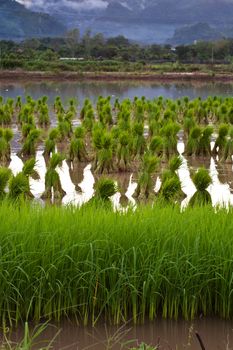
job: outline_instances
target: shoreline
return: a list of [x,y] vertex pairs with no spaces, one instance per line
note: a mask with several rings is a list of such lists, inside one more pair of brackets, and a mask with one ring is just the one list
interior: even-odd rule
[[9,81],[37,80],[41,81],[45,80],[64,81],[71,81],[94,80],[110,81],[125,80],[123,81],[132,80],[155,81],[167,82],[168,81],[205,81],[212,82],[216,81],[229,82],[233,81],[233,73],[220,73],[214,74],[210,73],[188,72],[167,72],[163,73],[143,72],[74,72],[57,72],[35,71],[11,70],[2,70],[0,73],[0,81],[8,80]]

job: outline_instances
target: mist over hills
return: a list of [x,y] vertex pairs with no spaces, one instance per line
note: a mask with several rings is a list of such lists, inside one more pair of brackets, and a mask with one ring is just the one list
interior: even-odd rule
[[[0,15],[3,20],[0,25],[0,37],[4,32],[6,34],[15,29],[16,22],[19,33],[28,35],[33,29],[30,23],[25,28],[21,28],[19,23],[28,23],[27,17],[30,13],[33,18],[34,27],[34,31],[37,35],[44,35],[44,31],[49,35],[58,35],[65,27],[70,28],[79,27],[81,34],[89,27],[93,33],[101,32],[107,36],[113,36],[121,34],[126,36],[130,39],[146,43],[156,42],[157,43],[164,43],[169,41],[175,35],[177,43],[193,42],[193,40],[200,40],[201,29],[196,31],[197,37],[191,32],[189,27],[193,25],[198,26],[199,23],[208,25],[209,29],[205,28],[204,40],[210,40],[221,37],[228,36],[233,36],[232,27],[233,29],[233,0],[123,0],[17,0],[18,4],[13,0],[1,0],[0,7]],[[8,7],[21,6],[20,14],[17,19],[10,22],[9,18],[4,18],[4,14],[1,14],[2,2],[8,3]],[[50,16],[42,15],[41,12],[49,14]],[[30,11],[36,11],[40,13],[34,14]],[[25,18],[19,21],[19,17]],[[182,37],[186,40],[182,42]],[[3,23],[7,20],[8,24]]]
[[54,36],[63,35],[66,29],[64,25],[58,22],[58,20],[45,13],[41,13],[33,12],[17,2],[13,0],[0,0],[0,39],[9,39],[18,40],[23,39],[29,37],[40,37],[47,36],[48,34],[52,37]]
[[164,24],[171,23],[188,24],[190,21],[195,22],[218,23],[232,22],[233,6],[233,0],[148,0],[17,0],[22,3],[24,3],[29,8],[46,12],[56,16],[62,11],[65,19],[66,11],[71,11],[77,14],[81,12],[92,13],[92,15],[101,16],[103,19],[106,15],[108,19],[114,19],[119,22],[126,17],[130,15],[130,21],[137,21],[146,22],[149,20],[152,22],[160,22]]

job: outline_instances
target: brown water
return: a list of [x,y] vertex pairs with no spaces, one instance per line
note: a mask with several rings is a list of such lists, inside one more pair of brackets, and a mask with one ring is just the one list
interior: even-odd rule
[[[181,350],[185,349],[192,350],[196,350],[201,349],[195,333],[198,332],[205,346],[206,350],[228,350],[233,349],[233,321],[224,321],[219,319],[209,318],[201,318],[190,322],[181,320],[177,321],[171,321],[158,319],[153,322],[147,322],[143,325],[134,326],[129,324],[117,327],[109,326],[102,324],[94,328],[78,326],[73,323],[67,321],[57,325],[49,325],[41,337],[34,341],[39,343],[35,348],[39,348],[48,344],[50,340],[56,337],[53,343],[53,350],[59,350],[63,349],[78,350],[91,349],[100,350],[111,349],[115,350],[128,349],[138,345],[143,342],[149,345],[158,346],[162,350]],[[19,342],[23,336],[23,329],[19,327],[16,332],[13,332],[10,337],[12,342]]]

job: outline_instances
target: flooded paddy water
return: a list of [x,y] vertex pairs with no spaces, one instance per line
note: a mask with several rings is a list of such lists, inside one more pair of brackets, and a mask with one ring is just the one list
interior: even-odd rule
[[[228,350],[233,349],[233,322],[211,318],[207,319],[201,317],[192,322],[184,321],[173,321],[157,319],[153,322],[148,322],[143,325],[133,326],[129,324],[119,327],[111,327],[102,323],[95,328],[78,326],[67,321],[56,326],[49,326],[43,335],[43,341],[50,341],[61,328],[61,332],[57,336],[53,345],[53,349],[126,349],[138,345],[142,342],[156,346],[160,349],[201,349],[194,332],[199,332],[207,349],[215,350],[219,349]],[[56,119],[53,115],[52,106],[55,96],[60,95],[64,103],[71,97],[77,98],[79,102],[79,111],[85,98],[89,98],[95,103],[99,95],[122,99],[145,96],[149,99],[159,96],[176,99],[186,95],[192,98],[200,97],[205,98],[210,95],[233,96],[233,85],[226,83],[174,83],[164,84],[149,82],[131,82],[42,82],[34,82],[0,83],[0,94],[3,98],[29,95],[36,100],[44,95],[48,96],[51,109],[51,118],[52,126],[56,126]],[[180,133],[177,148],[183,161],[182,165],[178,171],[178,175],[181,182],[182,189],[186,196],[181,205],[185,207],[196,190],[191,178],[191,174],[202,165],[209,170],[212,182],[208,189],[211,195],[214,206],[224,206],[233,205],[233,162],[219,162],[218,158],[206,157],[188,157],[184,155],[184,141]],[[62,187],[66,194],[61,201],[63,205],[81,205],[91,199],[94,193],[94,185],[98,177],[93,171],[91,163],[87,162],[77,164],[64,160],[61,168],[58,169]],[[111,199],[116,210],[123,210],[128,207],[136,207],[138,202],[133,196],[137,185],[138,175],[134,170],[123,173],[113,173],[108,175],[116,181],[120,190]],[[34,200],[44,205],[44,201],[40,198],[45,190],[46,161],[43,155],[43,148],[40,144],[36,154],[36,169],[39,175],[39,180],[30,179],[30,185]],[[12,145],[11,159],[9,167],[15,175],[22,170],[23,161],[17,154],[21,147],[20,140],[21,136],[16,124],[13,129],[15,135]],[[154,178],[154,194],[159,190],[161,170],[167,164],[162,164],[161,168]],[[23,331],[20,327],[16,332],[11,335],[12,341],[20,341]],[[79,120],[74,119],[73,124],[78,126]]]
[[25,96],[30,95],[33,99],[37,99],[44,95],[48,95],[50,103],[53,103],[56,96],[60,95],[64,103],[67,100],[72,97],[76,97],[81,105],[85,98],[89,98],[94,102],[96,102],[99,95],[106,96],[118,97],[120,100],[127,98],[133,99],[136,96],[140,97],[145,95],[148,100],[160,96],[167,98],[176,99],[185,96],[187,96],[193,99],[197,97],[207,98],[209,96],[232,96],[233,90],[233,83],[221,82],[184,82],[180,81],[164,83],[151,81],[130,81],[84,81],[74,82],[64,81],[60,82],[56,81],[35,82],[25,81],[10,82],[4,81],[0,81],[0,95],[5,98],[10,97],[14,98],[18,96]]
[[[48,103],[50,106],[51,127],[56,126],[57,121],[52,107],[55,98],[59,95],[65,104],[71,97],[77,99],[79,106],[77,116],[86,97],[95,103],[99,95],[112,97],[112,102],[116,98],[122,99],[146,96],[146,98],[151,99],[159,96],[175,99],[186,96],[192,99],[201,96],[203,99],[211,95],[224,96],[232,96],[233,90],[233,84],[229,83],[178,82],[168,83],[129,81],[118,82],[92,81],[70,82],[23,82],[14,83],[10,82],[0,82],[0,94],[3,98],[22,96],[23,100],[28,94],[34,99],[38,99],[44,95],[48,96]],[[183,156],[184,148],[183,139],[180,135],[178,145],[178,151],[183,160],[183,164],[178,173],[181,181],[183,191],[187,197],[182,201],[182,206],[186,206],[195,191],[195,188],[190,177],[191,173],[199,167],[203,165],[209,170],[213,183],[208,189],[211,194],[214,205],[226,205],[233,202],[233,173],[232,164],[218,162],[212,158],[188,158]],[[94,192],[93,186],[96,180],[96,177],[92,170],[91,164],[81,164],[77,165],[63,161],[62,167],[58,170],[60,176],[63,189],[66,193],[62,200],[62,204],[70,204],[79,205],[85,203],[93,196]],[[134,172],[110,174],[118,184],[121,192],[116,194],[112,199],[115,209],[122,209],[121,203],[136,205],[133,195],[137,185],[138,174]],[[32,193],[36,199],[39,199],[45,189],[44,182],[46,170],[46,164],[43,154],[43,148],[40,144],[36,156],[37,163],[36,168],[40,176],[39,180],[30,180]],[[13,125],[14,138],[12,142],[12,150],[11,161],[9,166],[15,175],[22,170],[23,162],[17,155],[21,147],[20,141],[21,137],[17,125]],[[159,173],[155,180],[155,192],[159,190],[160,182]],[[80,119],[73,119],[73,125],[76,126],[80,124]]]
[[[130,324],[119,326],[110,326],[103,323],[95,327],[88,327],[78,326],[74,323],[65,321],[58,324],[49,324],[44,333],[34,341],[34,349],[40,349],[43,343],[44,348],[53,338],[52,349],[59,350],[65,349],[70,350],[85,350],[89,349],[98,350],[122,350],[137,347],[142,343],[153,346],[157,350],[196,350],[201,349],[196,333],[198,333],[201,338],[206,350],[229,350],[233,348],[233,322],[221,320],[213,318],[201,318],[193,321],[187,321],[181,320],[175,321],[169,320],[157,319],[153,322],[147,322],[143,325],[139,325],[135,326]],[[19,328],[8,336],[11,340],[12,344],[19,342],[23,336],[23,329]],[[147,349],[142,347],[142,350]]]
[[[201,166],[205,166],[209,170],[212,182],[208,189],[211,195],[214,207],[218,205],[223,206],[233,205],[233,165],[228,163],[218,163],[214,158],[204,159],[198,159],[186,158],[180,153],[183,163],[178,171],[178,175],[181,182],[182,190],[186,196],[182,203],[182,207],[186,207],[190,199],[196,190],[191,178],[191,174]],[[98,176],[93,172],[91,164],[80,164],[76,165],[64,160],[61,168],[57,170],[60,177],[62,187],[66,194],[62,199],[61,205],[81,205],[89,201],[94,196],[94,185]],[[138,173],[125,172],[127,173],[111,173],[107,175],[115,180],[120,190],[111,199],[116,210],[122,210],[126,206],[137,206],[137,201],[132,197],[135,191],[137,186]],[[43,151],[37,151],[36,156],[36,169],[40,178],[37,180],[30,178],[30,187],[35,200],[43,204],[43,202],[40,198],[45,190],[45,185],[46,163],[43,155]],[[13,151],[11,155],[11,160],[9,167],[15,175],[22,171],[23,165],[23,160]],[[154,178],[154,194],[159,191],[161,182],[160,179],[161,172]],[[178,142],[178,151],[182,152],[183,142]]]

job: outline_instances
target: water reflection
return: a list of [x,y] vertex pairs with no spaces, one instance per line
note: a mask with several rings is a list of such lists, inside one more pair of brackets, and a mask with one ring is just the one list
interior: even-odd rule
[[231,194],[230,187],[228,183],[222,184],[219,180],[218,173],[217,169],[216,164],[213,158],[211,158],[210,171],[210,175],[212,179],[212,184],[209,186],[208,191],[210,192],[212,200],[213,206],[214,206],[229,207],[229,205],[233,205],[233,194]]
[[[214,158],[211,157],[210,161],[209,172],[212,180],[212,184],[206,189],[210,194],[212,199],[212,203],[214,207],[218,206],[227,208],[229,205],[233,205],[233,195],[230,188],[229,184],[220,182],[216,164]],[[191,178],[190,171],[190,167],[187,160],[184,156],[180,155],[182,159],[182,165],[178,171],[178,175],[181,181],[182,191],[186,194],[186,198],[182,201],[181,206],[182,209],[185,208],[196,191],[196,188]],[[209,162],[209,160],[203,160],[196,162],[196,166],[194,172],[201,165],[205,164]]]
[[[225,320],[214,318],[203,318],[201,317],[189,322],[182,320],[175,321],[158,318],[151,322],[147,322],[143,325],[139,325],[135,326],[128,323],[117,327],[108,325],[101,323],[94,327],[86,327],[78,326],[70,321],[65,321],[61,323],[56,327],[53,325],[47,328],[39,340],[41,345],[46,346],[50,339],[53,339],[59,328],[61,331],[55,339],[53,346],[53,350],[67,349],[72,350],[83,349],[100,350],[106,349],[119,350],[127,349],[138,346],[143,342],[155,346],[159,345],[158,348],[162,350],[168,350],[177,349],[182,350],[186,349],[193,350],[201,349],[195,335],[195,331],[199,333],[206,349],[217,350],[228,350],[232,349],[233,343],[233,324],[232,320]],[[23,329],[19,326],[11,336],[11,341],[16,342],[23,338]]]
[[66,162],[64,160],[62,169],[60,169],[59,174],[62,174],[61,180],[62,184],[62,188],[66,191],[66,195],[63,197],[62,202],[65,205],[71,204],[73,205],[80,206],[85,203],[87,202],[93,197],[94,193],[94,186],[95,180],[93,175],[91,171],[91,164],[87,165],[84,169],[83,174],[83,180],[78,185],[81,190],[81,192],[76,191],[76,187],[72,181],[70,176],[69,169]]
[[[177,173],[181,182],[182,190],[187,197],[181,203],[181,209],[186,208],[196,189],[192,179],[191,174],[195,172],[200,166],[204,166],[208,169],[213,182],[207,189],[211,195],[213,206],[222,206],[226,207],[233,205],[232,180],[232,164],[225,164],[217,163],[214,158],[187,158],[183,155],[184,149],[184,143],[179,140],[177,149],[182,159],[182,164]],[[68,162],[64,160],[61,167],[56,169],[60,177],[62,188],[66,193],[62,200],[63,205],[73,205],[80,206],[90,200],[94,194],[94,185],[96,180],[92,170],[92,165],[90,164]],[[111,199],[114,209],[125,213],[129,208],[136,208],[137,202],[133,197],[135,191],[138,183],[134,180],[135,174],[122,173],[107,175],[115,180],[119,190]],[[40,199],[45,190],[45,185],[46,163],[43,155],[43,151],[40,150],[36,152],[36,165],[35,169],[39,175],[39,179],[30,178],[30,182],[31,192],[36,199]],[[9,167],[14,175],[18,174],[22,169],[24,164],[21,158],[20,159],[14,151],[11,155]],[[161,186],[160,174],[158,174],[154,184],[154,193],[158,193]],[[153,198],[156,200],[156,196]]]
[[211,95],[228,96],[232,96],[233,87],[233,83],[223,82],[173,82],[165,83],[160,81],[156,82],[152,81],[131,81],[81,81],[75,82],[69,81],[59,82],[55,81],[37,82],[20,81],[15,83],[11,82],[0,81],[0,95],[6,98],[10,97],[15,98],[18,96],[25,96],[29,95],[36,99],[40,98],[41,96],[46,95],[49,97],[49,103],[52,105],[56,96],[60,95],[64,103],[67,103],[71,97],[78,99],[81,105],[85,98],[89,98],[94,102],[96,102],[99,95],[108,96],[118,97],[119,99],[130,98],[145,96],[149,99],[159,96],[163,96],[167,98],[177,99],[183,96],[188,96],[193,99],[199,97],[206,98]]
[[36,164],[35,169],[37,172],[39,176],[39,179],[36,179],[30,178],[30,184],[31,192],[35,198],[40,198],[44,192],[45,190],[45,183],[46,165],[45,160],[43,156],[43,152],[42,151],[38,151],[36,154]]

